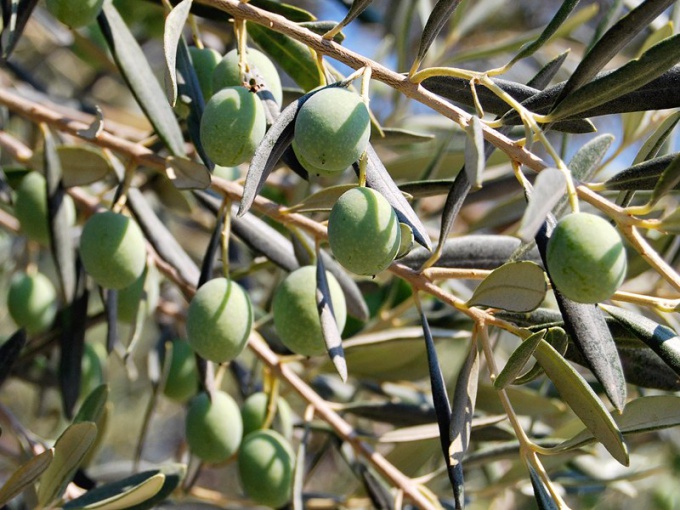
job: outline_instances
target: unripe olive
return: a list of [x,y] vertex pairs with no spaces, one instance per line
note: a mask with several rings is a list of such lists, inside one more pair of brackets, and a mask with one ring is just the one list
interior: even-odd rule
[[274,508],[278,508],[284,505],[290,500],[292,493],[292,482],[295,464],[295,455],[289,443],[277,432],[270,430],[263,430],[254,432],[246,436],[240,448],[238,459],[239,473],[242,485],[247,495],[256,503]]
[[303,160],[313,168],[333,172],[341,172],[357,161],[367,147],[370,135],[370,117],[366,106],[359,95],[346,89],[337,87],[329,87],[318,92],[312,96],[302,105],[295,120],[294,136],[296,153],[304,166]]
[[[50,239],[48,220],[46,181],[42,174],[34,171],[25,175],[17,189],[15,204],[15,213],[21,227],[21,232],[25,234],[28,238],[38,242],[43,245],[49,245]],[[64,205],[67,211],[69,224],[73,224],[75,220],[75,206],[70,196],[64,195]]]
[[229,87],[216,92],[206,104],[200,124],[200,138],[206,152],[215,164],[226,166],[233,166],[243,163],[252,157],[258,145],[264,136],[266,128],[266,120],[263,106],[257,95],[242,87]]
[[[248,48],[246,55],[246,61],[249,68],[248,70],[250,75],[258,74],[266,87],[272,94],[275,101],[280,105],[282,104],[282,87],[279,75],[275,66],[272,62],[265,54],[258,50],[253,48]],[[243,85],[241,74],[238,65],[239,56],[237,50],[234,49],[225,54],[217,65],[212,76],[212,85],[214,92],[226,87]],[[261,80],[258,80],[258,86]]]
[[[263,428],[267,414],[267,408],[269,397],[265,392],[258,392],[249,396],[244,402],[241,409],[241,416],[242,414],[244,437],[250,433]],[[276,403],[276,408],[272,425],[273,429],[280,433],[287,439],[291,439],[293,430],[292,415],[292,411],[288,403],[285,399],[278,397]]]
[[400,226],[395,211],[386,199],[378,192],[366,187],[352,188],[343,194],[332,208],[328,223],[328,238],[333,253],[338,261],[348,270],[361,275],[374,275],[386,269],[394,259],[399,249],[401,241]]
[[[316,266],[303,266],[289,274],[278,287],[273,300],[273,309],[274,325],[279,336],[284,345],[293,352],[306,356],[320,355],[326,352],[316,301]],[[346,317],[346,305],[344,295],[339,284],[333,275],[328,272],[326,273],[334,314],[340,332],[344,328]]]
[[316,167],[308,161],[297,147],[295,139],[293,139],[292,146],[293,151],[298,161],[304,168],[309,174],[319,176],[330,176],[335,174],[337,172],[332,172],[325,169]]
[[240,412],[237,404],[231,396],[221,391],[214,391],[211,396],[205,391],[193,397],[188,406],[186,418],[186,438],[190,449],[195,456],[207,462],[214,463],[225,461],[237,451],[242,438],[242,424]]
[[595,303],[608,299],[618,289],[625,279],[627,264],[625,250],[619,232],[605,219],[590,213],[576,213],[565,216],[558,222],[549,239],[546,256],[548,272],[554,285],[565,297],[580,303]]
[[127,216],[109,211],[93,214],[86,223],[83,229],[80,240],[80,254],[85,269],[98,285],[106,288],[121,289],[133,284],[142,273],[146,263],[146,249],[144,236],[140,228],[132,219]]
[[79,28],[93,23],[96,19],[102,8],[104,0],[46,0],[46,6],[50,13],[61,22],[72,28]]
[[211,280],[201,286],[191,300],[187,313],[186,325],[188,342],[195,352],[205,359],[218,363],[230,361],[237,357],[244,349],[251,331],[253,316],[252,308],[249,296],[240,285],[226,278],[220,277]]
[[206,102],[210,99],[213,94],[212,77],[214,71],[221,58],[220,53],[210,48],[200,48],[193,46],[189,48],[193,65],[201,90],[203,97]]
[[17,325],[24,328],[30,333],[36,333],[46,330],[51,326],[57,311],[56,301],[57,297],[56,291],[50,280],[42,273],[29,274],[23,273],[16,273],[10,283],[7,299],[7,303],[9,314]]
[[172,341],[170,365],[163,392],[167,397],[178,402],[183,402],[187,400],[197,392],[199,377],[193,350],[186,341],[176,339]]

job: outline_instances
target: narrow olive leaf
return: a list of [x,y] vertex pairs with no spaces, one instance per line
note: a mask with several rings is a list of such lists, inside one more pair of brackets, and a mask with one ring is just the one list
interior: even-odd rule
[[513,383],[520,374],[528,361],[532,356],[535,349],[546,334],[545,328],[533,334],[524,340],[513,352],[510,356],[504,367],[493,382],[495,389],[502,389]]
[[648,346],[672,369],[680,376],[680,336],[676,332],[669,328],[643,316],[624,309],[605,305],[601,305],[601,307],[634,335]]
[[[544,339],[557,350],[557,352],[564,356],[565,355],[569,345],[569,339],[565,331],[560,327],[550,327],[545,335]],[[535,363],[526,373],[517,376],[514,381],[510,381],[514,385],[521,385],[526,384],[534,380],[545,373],[539,363]]]
[[528,199],[528,205],[524,214],[518,231],[518,236],[525,242],[531,242],[548,215],[564,196],[566,192],[566,179],[564,173],[556,168],[546,168],[538,174],[531,192]]
[[601,105],[623,95],[634,91],[647,84],[664,73],[680,61],[680,34],[676,34],[656,44],[637,59],[631,61],[614,71],[596,79],[584,85],[567,95],[550,113],[551,120],[558,120],[577,115]]
[[[666,429],[680,425],[680,397],[672,395],[656,395],[637,398],[629,402],[622,414],[614,417],[621,431],[625,435],[649,432]],[[592,434],[587,428],[573,437],[565,441],[553,449],[557,451],[567,451],[587,445],[595,440]]]
[[550,493],[545,486],[539,475],[532,466],[527,464],[527,468],[528,468],[535,499],[539,510],[558,510],[560,507],[552,498]]
[[101,510],[113,510],[126,509],[149,500],[161,490],[165,482],[165,475],[161,473],[154,473],[135,485],[129,480],[124,487],[119,481],[117,486],[114,484],[108,484],[89,491],[82,496],[71,501],[63,507],[64,509]]
[[9,58],[12,52],[19,40],[28,22],[35,7],[38,3],[38,0],[12,0],[12,5],[10,19],[8,25],[4,26],[1,35],[0,45],[2,46],[2,60],[5,61]]
[[338,33],[346,26],[356,18],[371,4],[373,0],[353,0],[351,5],[345,17],[330,30],[328,34],[326,34],[325,38],[331,38],[329,37]]
[[99,150],[89,147],[81,145],[74,145],[72,146],[59,146],[57,150],[61,164],[63,183],[66,188],[77,186],[83,186],[91,184],[104,178],[112,169],[111,165]]
[[378,442],[383,443],[393,443],[410,442],[431,439],[435,439],[439,437],[438,423],[429,423],[425,424],[393,429],[388,431],[379,436]]
[[589,385],[575,369],[551,346],[542,339],[534,352],[535,357],[557,389],[563,399],[603,446],[607,449],[614,458],[623,465],[628,466],[629,462],[628,450],[621,433],[612,417]]
[[183,30],[189,15],[193,0],[183,0],[175,6],[167,16],[165,22],[163,42],[165,61],[165,77],[164,81],[166,96],[171,105],[174,107],[177,99],[177,90],[176,61],[178,45]]
[[25,329],[22,328],[18,330],[8,339],[0,345],[0,387],[10,375],[13,367],[18,359],[21,352],[26,343],[27,338]]
[[652,159],[632,166],[623,170],[604,182],[604,187],[609,190],[624,191],[634,191],[639,190],[650,191],[654,189],[662,173],[680,153],[680,151],[672,154]]
[[[302,22],[298,23],[299,26],[306,28],[315,34],[323,36],[336,27],[337,23],[336,21],[310,21],[306,22]],[[340,45],[345,40],[345,36],[342,32],[338,32],[333,35],[332,40]]]
[[453,13],[460,3],[461,0],[438,0],[428,18],[422,33],[414,67],[418,65],[422,60],[439,33],[446,24]]
[[544,273],[541,267],[533,262],[525,261],[507,263],[496,269],[483,280],[475,290],[471,298],[467,302],[468,306],[485,306],[504,309],[508,311],[527,312],[535,309],[543,302],[547,289],[547,285]]
[[200,271],[194,262],[177,241],[164,224],[155,213],[140,190],[136,188],[130,188],[128,192],[128,203],[148,240],[161,257],[175,268],[184,281],[193,284],[198,281]]
[[561,68],[569,54],[569,50],[566,50],[556,57],[555,57],[542,67],[536,75],[532,79],[527,82],[527,86],[542,90],[546,88]]
[[372,507],[378,510],[392,510],[394,507],[394,497],[372,472],[361,462],[355,462],[352,467],[357,471],[363,483],[363,487],[372,503]]
[[243,216],[250,208],[257,195],[263,186],[267,178],[279,161],[292,142],[294,133],[294,122],[300,108],[317,90],[299,98],[284,109],[268,130],[255,152],[246,175],[243,194],[237,216]]
[[479,355],[476,342],[472,342],[466,359],[458,374],[453,397],[449,436],[450,443],[449,450],[449,462],[451,466],[462,465],[463,459],[469,447],[472,424],[476,401],[479,376]]
[[589,181],[599,166],[614,140],[614,136],[610,134],[601,134],[589,141],[580,148],[568,163],[568,166],[574,178],[580,181]]
[[205,165],[182,157],[167,156],[166,161],[166,174],[177,189],[205,189],[210,185],[211,181],[210,172]]
[[451,179],[434,179],[432,180],[422,180],[400,183],[399,187],[401,191],[417,199],[448,194],[454,181]]
[[433,135],[402,128],[392,127],[382,127],[383,136],[381,137],[376,136],[372,137],[372,143],[376,146],[382,146],[406,144],[421,143],[431,141],[436,137]]
[[87,326],[87,310],[89,298],[89,292],[85,284],[86,280],[84,272],[79,263],[78,287],[74,299],[63,309],[58,313],[58,323],[61,327],[60,336],[59,369],[59,384],[65,416],[69,418],[73,415],[73,410],[80,395],[82,364]]
[[306,91],[310,91],[323,84],[323,80],[316,62],[307,46],[285,35],[255,23],[247,23],[248,34],[287,74],[293,78],[298,85]]
[[97,435],[97,426],[91,422],[81,422],[69,425],[57,440],[54,446],[54,458],[42,476],[37,496],[40,507],[45,507],[60,497],[93,444]]
[[161,139],[174,156],[186,156],[182,133],[172,108],[165,98],[165,94],[160,84],[156,78],[142,50],[119,13],[111,2],[105,2],[102,12],[98,18],[99,25],[120,71],[142,110]]
[[350,189],[355,188],[357,184],[342,184],[321,189],[321,190],[306,197],[300,202],[288,208],[289,212],[305,213],[310,212],[329,211],[341,195]]
[[671,162],[663,171],[652,193],[652,195],[648,203],[650,207],[654,205],[664,196],[679,185],[680,185],[680,155],[676,155]]
[[224,214],[217,216],[216,221],[203,257],[201,266],[201,270],[197,286],[198,289],[205,283],[212,279],[215,265],[215,259],[221,248],[221,237],[224,219]]
[[680,120],[680,111],[676,111],[667,117],[648,139],[644,142],[633,161],[633,165],[649,160],[657,156],[662,147],[669,137]]
[[340,330],[336,321],[325,268],[322,257],[317,253],[316,276],[316,304],[321,326],[322,334],[328,354],[343,382],[347,381],[347,364],[345,359]]
[[[438,261],[435,263],[435,267],[470,269],[495,269],[505,264],[521,244],[520,240],[514,236],[494,235],[467,235],[462,237],[452,238],[447,238]],[[409,254],[399,260],[400,263],[412,269],[419,269],[431,255],[428,251],[420,247],[415,247]],[[540,264],[541,260],[539,253],[535,249],[524,255],[527,260]]]
[[430,239],[426,229],[419,218],[394,182],[384,165],[371,145],[369,144],[366,151],[367,156],[366,181],[367,186],[377,191],[385,197],[395,211],[400,222],[405,223],[413,230],[415,240],[429,251],[432,247]]
[[509,66],[522,59],[532,55],[546,43],[555,33],[564,22],[579,2],[579,0],[564,0],[562,4],[555,15],[536,39],[522,47],[517,55],[510,61]]
[[629,42],[639,33],[647,28],[652,21],[672,4],[675,0],[646,0],[613,25],[588,51],[562,89],[553,106],[553,111],[568,97],[575,91],[595,77],[598,72]]
[[24,490],[36,482],[49,466],[54,457],[54,449],[49,449],[35,456],[34,456],[23,464],[13,472],[0,489],[0,506],[3,506],[15,497],[22,493]]
[[476,116],[472,116],[470,124],[465,128],[466,140],[464,153],[465,159],[465,171],[467,174],[468,180],[471,184],[471,190],[476,190],[482,187],[482,175],[485,165],[485,159],[484,141],[481,120]]
[[190,106],[189,115],[187,119],[187,127],[190,138],[195,148],[197,153],[207,168],[212,170],[214,165],[206,153],[200,138],[200,122],[204,109],[205,103],[198,78],[194,67],[188,45],[187,45],[184,37],[180,37],[177,53],[177,71],[181,79],[178,84],[179,94],[188,98],[190,102]]
[[281,2],[278,0],[249,0],[250,4],[273,13],[279,14],[291,21],[298,23],[314,21],[316,19],[314,15],[308,11],[302,8],[286,3]]
[[[608,326],[603,313],[596,305],[577,303],[566,298],[553,287],[553,292],[565,323],[565,329],[578,349],[587,361],[587,364],[601,384],[607,396],[616,409],[620,411],[624,408],[627,394],[626,380],[614,340]],[[536,243],[542,258],[545,261],[548,238],[548,226],[546,222],[536,235]],[[548,220],[555,221],[550,215]]]
[[139,504],[127,507],[126,510],[150,510],[158,507],[158,504],[166,500],[175,490],[186,475],[187,466],[184,464],[172,463],[164,465],[159,468],[160,473],[165,476],[163,485],[160,491],[156,493],[153,497]]
[[108,400],[109,389],[107,384],[102,384],[97,387],[86,397],[73,420],[73,423],[88,422],[92,422],[97,423],[100,419],[103,413]]
[[47,206],[49,222],[50,240],[50,247],[56,266],[62,300],[67,303],[73,299],[76,284],[75,253],[72,237],[72,214],[68,209],[66,199],[66,193],[63,183],[61,161],[59,157],[54,139],[48,128],[43,126],[42,130],[44,142],[43,162],[47,191]]
[[431,331],[426,315],[421,309],[421,321],[427,353],[429,374],[433,401],[438,425],[441,447],[447,470],[448,477],[452,488],[456,509],[463,507],[464,495],[464,481],[462,464],[450,464],[450,452],[451,414],[451,407],[446,387]]

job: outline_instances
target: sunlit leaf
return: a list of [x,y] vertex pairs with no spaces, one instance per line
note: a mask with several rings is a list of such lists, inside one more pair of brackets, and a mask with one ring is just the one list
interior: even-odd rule
[[536,179],[532,190],[529,196],[527,208],[523,217],[518,232],[518,236],[525,242],[531,242],[548,215],[564,196],[566,192],[566,179],[564,173],[556,168],[547,168],[540,172]]
[[130,478],[98,487],[71,501],[64,505],[64,509],[77,510],[125,510],[149,500],[155,496],[162,488],[165,482],[165,475],[159,472],[151,472],[136,474]]
[[449,450],[449,461],[452,466],[462,465],[463,459],[469,448],[472,423],[475,407],[479,377],[479,355],[476,342],[472,342],[468,355],[458,375],[453,397],[449,437],[450,443]]
[[87,421],[96,423],[100,420],[107,402],[108,401],[109,389],[108,385],[102,384],[94,389],[85,399],[73,420],[73,423],[87,422]]
[[680,155],[677,155],[666,168],[662,172],[649,200],[649,205],[651,206],[655,204],[666,194],[680,185]]
[[166,96],[170,104],[174,106],[176,102],[177,96],[176,60],[178,43],[182,35],[183,30],[189,15],[193,0],[183,0],[173,8],[166,18],[163,42],[165,59],[165,80],[164,80]]
[[309,212],[328,211],[331,209],[340,196],[350,189],[357,186],[354,184],[342,184],[338,185],[326,187],[304,198],[302,201],[287,209],[291,212],[305,213]]
[[186,158],[169,156],[166,160],[167,165],[166,170],[166,174],[177,189],[205,189],[210,185],[211,181],[210,173],[206,166]]
[[0,489],[0,505],[3,506],[26,489],[27,487],[36,482],[49,466],[54,457],[54,449],[49,449],[39,454],[32,457],[13,472],[5,482]]
[[347,365],[344,354],[341,335],[335,317],[332,300],[323,259],[324,258],[317,254],[316,275],[316,303],[320,321],[322,333],[328,354],[343,382],[347,381]]
[[507,263],[495,270],[484,279],[475,290],[474,294],[468,301],[468,306],[487,306],[512,311],[530,311],[538,307],[545,297],[547,286],[544,273],[540,266],[532,262],[522,261]]
[[416,59],[416,64],[421,62],[431,45],[434,41],[439,33],[446,24],[453,13],[460,3],[461,0],[438,0],[428,18],[422,33]]
[[535,349],[546,334],[546,330],[540,330],[529,337],[523,340],[521,344],[515,349],[508,359],[504,367],[493,382],[494,386],[498,389],[503,389],[508,385],[513,383],[519,375],[528,361],[532,356]]
[[655,158],[666,141],[680,120],[680,111],[676,111],[667,117],[655,131],[643,144],[636,156],[633,162],[633,165]]
[[482,174],[485,166],[484,141],[481,120],[476,116],[472,116],[470,124],[466,127],[465,131],[467,135],[465,149],[465,170],[472,189],[479,189],[482,185]]

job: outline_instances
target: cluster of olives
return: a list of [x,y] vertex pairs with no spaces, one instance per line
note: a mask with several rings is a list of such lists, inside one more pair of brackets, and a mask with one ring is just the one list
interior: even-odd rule
[[292,146],[298,160],[309,173],[315,175],[327,175],[342,172],[359,159],[368,146],[370,134],[370,117],[367,107],[359,95],[346,89],[337,87],[328,87],[317,92],[304,102],[296,116]]
[[280,104],[282,100],[282,89],[279,76],[273,63],[262,53],[254,49],[249,49],[245,58],[247,65],[244,82],[239,66],[239,56],[236,50],[230,51],[221,59],[215,50],[194,48],[191,53],[194,66],[206,103],[201,120],[200,131],[201,142],[206,152],[214,163],[224,166],[235,166],[250,159],[264,136],[266,129],[266,120],[264,107],[256,92],[266,84],[266,89],[271,92],[273,99]]
[[617,230],[606,220],[593,214],[585,213],[573,213],[562,218],[557,224],[551,235],[547,246],[546,261],[548,272],[553,283],[559,292],[571,300],[582,303],[596,303],[610,298],[624,281],[627,268],[626,255],[622,240]]
[[263,393],[257,393],[248,398],[241,409],[229,394],[218,390],[211,393],[201,392],[189,402],[186,418],[186,436],[189,447],[195,456],[206,462],[219,463],[237,455],[238,469],[242,486],[247,495],[256,503],[278,509],[291,499],[295,455],[289,442],[292,426],[290,409],[283,399],[278,398],[276,415],[280,418],[280,432],[270,429],[264,429],[268,396]]

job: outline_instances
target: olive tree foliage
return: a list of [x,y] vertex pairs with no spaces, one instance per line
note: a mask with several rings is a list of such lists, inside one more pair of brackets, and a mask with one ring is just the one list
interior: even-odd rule
[[[2,298],[0,361],[0,504],[13,508],[176,508],[249,506],[419,508],[583,508],[676,508],[680,373],[680,244],[678,122],[680,118],[680,7],[673,0],[514,2],[483,0],[308,2],[189,0],[85,2],[71,14],[66,1],[3,0],[0,80],[0,221]],[[81,261],[79,235],[91,215],[105,210],[134,219],[145,239],[144,270],[128,288],[101,288]],[[368,259],[382,237],[368,227],[345,226],[329,245],[327,221],[336,201],[356,185],[371,188],[399,222],[399,250],[390,245],[387,270],[363,277],[345,269],[330,247]],[[216,278],[247,300],[232,317],[227,304],[219,321],[225,331],[247,314],[247,346],[222,358],[223,347],[210,336],[211,362],[187,348],[187,309],[199,286]],[[325,170],[326,158],[343,161],[350,146],[314,147],[315,136],[344,122],[335,104],[314,100],[319,128],[295,124],[307,101],[334,87],[349,89],[370,112],[370,138],[346,171]],[[236,454],[241,428],[211,408],[217,397],[238,403],[261,391],[269,397],[259,419],[267,440],[285,461],[284,475],[267,471],[268,460]],[[286,291],[291,312],[280,317],[294,337],[284,345],[276,329],[272,304],[279,283],[302,266],[315,266],[314,298],[303,298],[302,284]],[[238,71],[230,93],[214,90],[211,74],[221,55],[236,48]],[[549,250],[552,232],[563,218],[577,214],[605,218],[594,228],[560,234],[559,250]],[[617,251],[616,264],[589,260],[606,238]],[[315,354],[308,356],[287,350],[317,329]],[[194,330],[207,334],[216,297],[206,301]],[[346,10],[342,22],[316,18],[322,3]],[[247,48],[260,50],[276,67],[249,63]],[[112,232],[99,230],[88,253],[111,241]],[[550,272],[559,268],[567,297],[551,284]],[[183,422],[190,401],[197,407],[189,428]],[[309,309],[292,318],[298,297]],[[214,156],[240,166],[216,166]],[[117,273],[104,254],[103,271]],[[247,103],[247,116],[238,117],[239,102]],[[281,427],[283,400],[289,427]],[[379,38],[374,49],[362,37]]]

